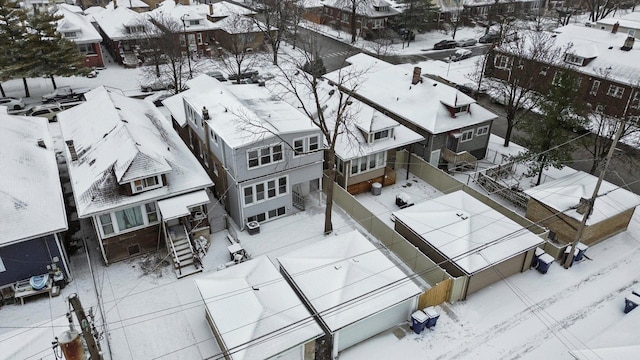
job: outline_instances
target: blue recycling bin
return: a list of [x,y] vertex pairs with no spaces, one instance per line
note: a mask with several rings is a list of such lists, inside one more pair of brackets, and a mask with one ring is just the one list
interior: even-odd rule
[[535,250],[531,265],[531,267],[536,268],[537,268],[538,264],[538,260],[541,255],[545,253],[545,251],[538,247]]
[[416,334],[420,334],[424,329],[427,321],[428,319],[427,315],[422,311],[420,310],[416,310],[411,316],[412,322],[412,326],[411,326],[413,330]]
[[625,303],[624,314],[628,313],[637,307],[640,303],[640,296],[634,295],[636,294],[631,294],[625,298]]
[[540,273],[545,274],[546,274],[550,266],[553,262],[555,259],[550,255],[546,253],[545,253],[538,257],[538,263],[536,268]]
[[439,313],[436,311],[434,307],[429,307],[424,309],[423,310],[423,311],[426,315],[428,318],[426,324],[426,328],[430,328],[435,326],[439,317]]
[[580,243],[578,243],[576,247],[577,251],[577,252],[574,257],[574,261],[581,261],[583,258],[585,253],[588,248],[588,246],[584,244]]

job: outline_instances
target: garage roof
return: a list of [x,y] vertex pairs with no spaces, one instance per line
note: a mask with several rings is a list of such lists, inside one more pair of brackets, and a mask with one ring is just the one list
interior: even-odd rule
[[334,333],[344,327],[382,311],[407,299],[419,295],[422,291],[404,272],[360,233],[353,231],[291,252],[277,259],[291,277],[300,291],[330,330]]

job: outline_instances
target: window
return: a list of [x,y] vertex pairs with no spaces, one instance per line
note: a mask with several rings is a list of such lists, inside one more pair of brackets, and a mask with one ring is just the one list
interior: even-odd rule
[[193,137],[193,135],[191,129],[188,129],[189,144],[192,149],[194,148]]
[[566,54],[565,57],[565,62],[575,65],[582,66],[584,59],[581,57],[571,54]]
[[147,203],[149,204],[145,204],[145,208],[147,216],[148,221],[149,223],[153,223],[158,221],[158,216],[156,207],[155,203]]
[[499,69],[510,69],[510,58],[504,55],[496,55],[494,62],[495,67]]
[[343,174],[344,172],[344,161],[336,156],[335,158],[335,162],[338,173]]
[[302,139],[297,139],[299,140],[294,140],[293,148],[294,152],[294,156],[298,156],[303,154],[301,153],[304,153],[304,140]]
[[188,23],[189,26],[196,25],[200,25],[200,21],[199,19],[197,20],[189,20]]
[[371,23],[371,29],[376,29],[383,28],[384,26],[384,19],[373,19]]
[[191,218],[195,220],[206,218],[207,212],[205,208],[204,205],[197,205],[199,206],[190,207],[189,210]]
[[156,176],[152,176],[154,177],[143,178],[145,179],[136,180],[133,182],[134,186],[134,193],[139,192],[162,186],[160,182],[158,182],[158,177]]
[[271,219],[285,215],[285,207],[281,207],[276,209],[268,211],[268,218]]
[[624,93],[624,88],[614,85],[610,85],[608,90],[607,95],[618,98],[622,98]]
[[469,141],[473,138],[474,130],[467,130],[463,132],[462,131],[461,142],[463,142]]
[[77,36],[77,32],[73,31],[68,31],[70,32],[64,32],[63,35],[65,38],[76,38]]
[[287,193],[287,179],[286,177],[282,177],[278,179],[278,193],[279,195]]
[[476,129],[476,136],[480,136],[488,134],[489,130],[489,126],[487,125],[488,126],[483,126]]
[[216,176],[218,176],[219,175],[217,163],[214,160],[213,165],[213,171]]
[[316,134],[316,136],[311,136],[306,138],[294,139],[293,143],[294,157],[300,156],[312,151],[315,151],[319,149],[319,138]]
[[373,170],[384,167],[386,164],[386,152],[383,151],[372,155],[366,156],[351,160],[351,174],[353,175]]
[[267,190],[268,198],[272,198],[276,196],[276,191],[275,180],[271,180],[267,182]]
[[540,75],[547,75],[548,67],[549,66],[543,66],[540,71],[539,74]]
[[100,225],[102,229],[102,234],[107,235],[111,234],[115,232],[114,229],[111,216],[110,214],[104,214],[99,216]]
[[598,80],[594,80],[592,84],[591,91],[590,89],[590,94],[595,96],[596,95],[600,85],[600,81]]
[[261,201],[265,199],[265,186],[262,182],[261,184],[256,184],[256,199],[257,201]]
[[349,21],[349,14],[345,13],[342,13],[341,15],[342,21],[346,22]]
[[595,111],[597,113],[604,113],[605,108],[604,105],[598,104],[597,106],[596,104]]
[[384,130],[374,133],[374,140],[378,140],[386,138],[390,137],[389,136],[389,130]]
[[640,125],[639,122],[640,116],[629,116],[628,119],[628,123],[636,126]]
[[96,53],[92,44],[77,44],[77,47],[78,49],[81,54],[96,54]]
[[635,92],[630,105],[631,107],[636,109],[640,108],[640,92],[636,91],[638,92]]
[[253,203],[253,187],[249,186],[244,188],[244,199],[245,205],[247,205]]
[[120,231],[142,226],[144,225],[144,222],[140,206],[135,206],[137,207],[133,207],[115,212],[115,215],[117,222],[118,227]]
[[278,144],[278,145],[249,150],[247,153],[248,159],[248,167],[251,168],[265,165],[269,164],[273,162],[277,162],[282,161],[282,145]]
[[465,106],[455,107],[454,109],[454,113],[456,114],[464,112],[468,112],[469,106],[470,105],[463,105]]
[[202,33],[197,33],[196,36],[197,40],[197,44],[200,45],[204,44],[203,43],[203,40]]
[[206,167],[209,167],[209,163],[208,154],[205,150],[205,152],[203,152],[203,160]]
[[210,130],[210,138],[213,143],[217,146],[218,144],[218,138],[216,133],[211,129]]
[[552,85],[557,86],[559,86],[561,82],[563,74],[564,73],[560,71],[556,71],[552,80]]
[[286,194],[288,190],[287,186],[288,184],[288,180],[287,175],[276,179],[270,180],[252,185],[244,186],[244,206],[260,202]]

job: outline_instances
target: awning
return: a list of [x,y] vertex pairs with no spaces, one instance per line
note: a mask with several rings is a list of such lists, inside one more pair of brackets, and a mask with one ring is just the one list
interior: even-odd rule
[[189,207],[192,207],[208,203],[209,202],[209,198],[205,190],[202,190],[178,196],[168,199],[158,201],[158,205],[162,219],[165,221],[190,215]]
[[459,131],[452,131],[448,134],[451,136],[456,139],[460,138],[462,135],[463,134]]

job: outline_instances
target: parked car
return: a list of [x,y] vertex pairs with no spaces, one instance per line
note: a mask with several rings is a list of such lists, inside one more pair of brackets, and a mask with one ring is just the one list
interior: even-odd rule
[[457,46],[460,47],[466,47],[476,45],[477,41],[477,40],[472,38],[468,38],[466,39],[462,39],[457,41]]
[[[249,69],[244,69],[240,74],[240,79],[248,79],[256,76],[259,74],[257,70]],[[233,73],[228,76],[229,80],[233,81],[238,79],[238,75],[237,73]]]
[[464,84],[460,84],[456,85],[456,89],[457,89],[466,94],[475,98],[487,94],[488,90],[486,87],[480,87],[480,89],[478,89],[478,85],[473,83],[466,83]]
[[152,102],[156,107],[160,107],[163,106],[162,101],[173,95],[172,91],[168,90],[164,90],[162,91],[156,92],[144,98],[144,100],[146,100]]
[[25,105],[22,99],[21,98],[9,97],[4,97],[0,98],[0,105],[2,106],[6,106],[8,110],[17,110],[24,109]]
[[436,50],[449,49],[451,49],[456,47],[456,41],[454,40],[443,40],[435,44],[433,48]]
[[27,116],[32,116],[43,117],[48,118],[49,122],[53,122],[57,121],[57,114],[62,111],[66,110],[81,104],[85,102],[81,101],[75,101],[73,102],[54,103],[39,105],[35,106],[27,110],[25,114]]
[[42,103],[48,103],[55,102],[61,100],[72,100],[76,101],[84,99],[84,94],[90,90],[89,88],[73,88],[69,86],[62,86],[64,87],[59,87],[52,92],[42,96]]
[[159,79],[154,79],[156,80],[147,81],[143,81],[140,85],[142,91],[145,92],[165,90],[170,89],[174,89],[175,87],[173,84],[168,81],[163,80]]
[[479,43],[492,43],[498,40],[500,37],[498,33],[488,33],[479,38]]
[[458,49],[450,56],[450,60],[453,61],[458,61],[471,57],[472,53],[472,51],[467,49]]
[[207,75],[218,80],[222,82],[227,81],[227,80],[224,75],[221,71],[213,70],[215,71],[210,71],[205,74]]

